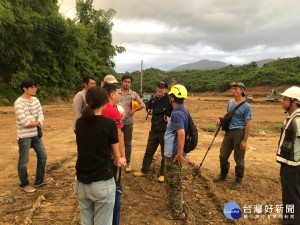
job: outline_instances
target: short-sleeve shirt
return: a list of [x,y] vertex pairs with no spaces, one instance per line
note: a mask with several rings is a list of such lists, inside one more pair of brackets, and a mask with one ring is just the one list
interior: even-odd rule
[[[177,130],[184,129],[185,133],[187,132],[188,126],[188,118],[185,112],[184,112],[180,110],[177,109],[182,109],[187,111],[184,107],[184,105],[179,105],[172,111],[171,116],[168,122],[164,138],[165,143],[164,148],[164,155],[167,157],[175,157],[177,154],[178,145],[177,138]],[[185,157],[187,153],[183,152],[183,157]]]
[[74,132],[75,130],[76,120],[81,117],[82,113],[83,110],[87,103],[86,102],[85,96],[87,92],[84,88],[82,91],[78,92],[75,96],[73,101],[74,113]]
[[132,110],[132,100],[136,100],[139,104],[144,106],[145,108],[145,104],[144,103],[137,93],[131,90],[125,95],[124,96],[121,90],[122,89],[118,89],[118,90],[120,97],[120,103],[123,108],[124,108],[125,112],[125,117],[123,121],[123,124],[126,125],[133,124],[134,120],[132,115],[130,115],[130,113]]
[[[252,120],[253,116],[252,115],[252,110],[250,104],[246,102],[236,110],[233,116],[229,126],[229,129],[245,129],[246,124],[246,120]],[[235,104],[233,99],[228,102],[227,112],[234,110],[234,108],[239,104]]]
[[110,103],[107,103],[105,108],[102,112],[102,115],[108,118],[109,118],[113,119],[116,123],[118,129],[122,128],[123,126],[123,124],[120,112],[116,109],[118,108],[113,107]]
[[111,162],[112,151],[111,144],[115,144],[118,143],[118,133],[115,121],[112,120],[101,115],[94,118],[90,120],[86,120],[85,118],[81,117],[76,121],[76,135],[77,149],[78,155],[76,165],[76,173],[77,179],[81,182],[85,184],[89,184],[98,181],[111,179],[113,176],[113,166]]

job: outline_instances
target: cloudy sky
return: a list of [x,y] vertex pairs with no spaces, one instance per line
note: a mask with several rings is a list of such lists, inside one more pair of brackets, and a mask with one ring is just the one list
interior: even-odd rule
[[[141,59],[144,63],[144,68],[158,68],[166,71],[183,64],[192,63],[204,59],[217,60],[232,64],[243,64],[267,58],[282,58],[300,56],[300,5],[298,0],[94,0],[94,9],[115,9],[117,13],[113,20],[114,26],[112,32],[114,44],[124,46],[127,51],[114,58],[117,72],[133,71],[140,70]],[[59,0],[61,13],[66,17],[75,17],[75,0]]]

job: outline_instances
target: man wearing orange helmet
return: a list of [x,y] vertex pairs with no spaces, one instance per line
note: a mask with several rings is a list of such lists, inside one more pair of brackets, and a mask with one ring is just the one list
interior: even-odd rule
[[288,117],[284,124],[280,138],[278,146],[277,156],[277,160],[281,165],[280,172],[282,188],[283,214],[283,224],[300,224],[300,184],[299,180],[300,174],[300,88],[295,86],[294,86],[284,91],[281,95],[283,96],[282,103],[282,107],[288,115]]
[[[132,82],[132,77],[128,75],[124,75],[121,79],[121,83],[122,87],[118,90],[120,97],[120,102],[125,111],[125,117],[123,121],[123,126],[122,130],[124,134],[125,152],[127,165],[126,170],[129,174],[132,170],[130,163],[131,159],[132,141],[133,125],[134,119],[133,117],[136,111],[138,111],[145,107],[145,105],[141,98],[138,95],[138,94],[130,89]],[[139,106],[136,107],[136,102],[131,103],[133,100],[138,102]]]

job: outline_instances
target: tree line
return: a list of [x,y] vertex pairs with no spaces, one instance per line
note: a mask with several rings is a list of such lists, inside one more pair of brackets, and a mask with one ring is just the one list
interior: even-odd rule
[[[239,81],[245,83],[246,86],[251,87],[256,86],[269,85],[274,87],[287,84],[300,86],[300,57],[295,57],[293,58],[288,58],[278,59],[272,62],[266,64],[260,69],[255,62],[240,66],[236,66],[230,65],[220,69],[216,70],[200,71],[202,70],[190,70],[175,72],[173,71],[169,72],[165,72],[158,69],[151,68],[144,71],[143,74],[143,92],[155,92],[156,84],[159,80],[165,80],[170,84],[174,79],[178,83],[183,84],[189,92],[208,92],[206,91],[224,92],[230,89],[230,83],[234,81]],[[139,90],[140,74],[140,70],[127,74],[132,75],[135,81],[133,84],[133,89]]]

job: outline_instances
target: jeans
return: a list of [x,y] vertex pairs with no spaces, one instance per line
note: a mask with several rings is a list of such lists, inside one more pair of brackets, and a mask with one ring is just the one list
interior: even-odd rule
[[47,156],[45,148],[42,139],[36,136],[32,137],[26,138],[21,138],[18,140],[19,150],[18,171],[20,182],[20,187],[24,187],[28,185],[29,185],[27,170],[27,165],[29,161],[29,152],[30,148],[33,148],[36,153],[37,157],[36,177],[35,180],[34,185],[38,185],[42,183],[44,179],[45,168],[46,164]]
[[76,179],[75,186],[75,195],[78,197],[81,219],[81,225],[111,225],[113,220],[113,212],[115,201],[116,186],[115,184],[114,177],[110,179],[105,181],[100,181],[89,184],[84,184],[77,180]]
[[132,143],[133,124],[127,124],[129,125],[124,125],[122,129],[124,136],[125,152],[126,159],[127,165],[129,165],[131,160]]

